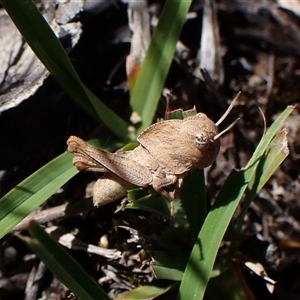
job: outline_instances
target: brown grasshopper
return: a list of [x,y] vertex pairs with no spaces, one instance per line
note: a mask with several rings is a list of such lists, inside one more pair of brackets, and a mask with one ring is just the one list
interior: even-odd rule
[[[139,188],[143,188],[151,186],[170,201],[173,215],[173,210],[172,201],[178,194],[184,178],[189,170],[193,168],[197,168],[201,169],[207,167],[213,163],[219,153],[220,145],[219,137],[234,126],[238,119],[227,128],[223,132],[219,133],[218,125],[224,120],[231,110],[239,96],[238,94],[222,117],[216,124],[203,113],[198,113],[182,120],[174,119],[164,121],[153,124],[141,133],[137,139],[140,145],[131,151],[118,151],[114,153],[106,152],[96,148],[88,144],[79,138],[71,135],[67,142],[69,151],[75,154],[73,163],[79,171],[92,171],[106,173],[94,184],[93,191],[93,198],[95,206],[101,206],[124,197],[128,189]],[[174,191],[169,191],[166,187],[175,183]]]

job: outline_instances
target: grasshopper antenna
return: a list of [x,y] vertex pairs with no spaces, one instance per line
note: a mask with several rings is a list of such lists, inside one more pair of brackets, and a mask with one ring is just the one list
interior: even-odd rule
[[235,98],[234,98],[232,102],[226,111],[223,115],[218,121],[217,123],[216,121],[216,126],[219,126],[228,115],[232,109],[238,99],[241,94],[241,92],[238,92],[238,93]]
[[240,119],[241,118],[237,118],[233,123],[224,130],[216,135],[214,138],[214,140],[216,140],[226,132],[230,130]]
[[[234,106],[236,102],[241,94],[241,92],[238,92],[238,93],[226,111],[216,124],[216,126],[219,126],[228,115]],[[216,140],[226,132],[230,130],[240,119],[241,118],[238,118],[229,126],[224,130],[216,135],[214,138],[214,140]]]

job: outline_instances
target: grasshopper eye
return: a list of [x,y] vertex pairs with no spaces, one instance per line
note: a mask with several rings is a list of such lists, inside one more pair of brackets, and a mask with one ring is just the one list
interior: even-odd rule
[[195,138],[194,143],[197,148],[201,150],[205,150],[208,147],[211,140],[208,135],[201,133],[197,134],[196,134]]

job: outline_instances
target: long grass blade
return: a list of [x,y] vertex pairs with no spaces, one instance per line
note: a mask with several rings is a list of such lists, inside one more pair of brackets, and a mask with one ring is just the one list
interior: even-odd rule
[[70,94],[72,98],[92,116],[97,120],[102,122],[113,132],[122,139],[126,139],[128,132],[127,127],[127,123],[123,120],[97,98],[81,81],[61,44],[48,24],[35,5],[32,0],[0,0],[1,3],[22,35],[36,55],[52,75],[65,90]]
[[138,132],[142,131],[151,124],[153,119],[160,96],[175,52],[176,44],[177,43],[189,8],[192,1],[179,1],[167,0],[161,14],[159,22],[155,30],[152,38],[141,69],[131,94],[131,100],[130,100],[133,111],[137,112],[141,118],[142,123]]
[[72,157],[70,153],[64,153],[59,156],[28,177],[5,195],[0,200],[0,238],[1,238],[16,226],[21,220],[38,207],[74,175],[78,172],[71,162]]
[[210,277],[219,246],[231,219],[252,177],[256,175],[257,167],[271,141],[285,120],[292,111],[294,107],[289,106],[285,110],[272,125],[256,149],[246,168],[239,171],[233,170],[219,194],[214,205],[209,213],[199,234],[191,254],[184,274],[179,293],[178,299],[202,299],[208,282]]
[[65,249],[64,249],[41,228],[36,222],[31,222],[29,229],[32,237],[27,237],[20,235],[18,235],[20,239],[24,241],[31,250],[36,253],[38,257],[42,260],[54,275],[65,285],[80,299],[89,300],[93,300],[97,299],[102,300],[108,300],[110,299],[102,289],[98,285],[95,281],[91,279],[84,269],[69,255]]
[[[42,204],[63,185],[78,172],[72,163],[73,154],[65,152],[45,165],[24,180],[0,199],[0,238],[1,238],[10,231],[23,219]],[[121,145],[114,139],[110,141],[110,147],[104,147],[105,141],[93,140],[88,142],[96,146],[102,145],[102,149],[114,150]]]

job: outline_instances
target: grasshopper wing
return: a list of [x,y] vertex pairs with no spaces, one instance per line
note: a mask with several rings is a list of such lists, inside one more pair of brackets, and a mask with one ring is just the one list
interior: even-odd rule
[[71,135],[67,142],[69,151],[75,154],[74,160],[73,161],[76,167],[80,170],[87,170],[92,171],[105,172],[109,171],[116,175],[122,179],[138,187],[145,187],[152,183],[152,177],[151,173],[147,168],[135,161],[131,159],[126,156],[126,152],[112,153],[106,152],[102,150],[96,148],[88,144],[79,138]]

